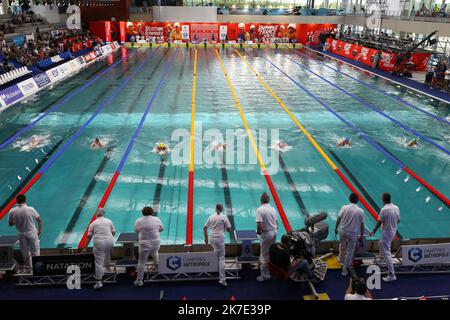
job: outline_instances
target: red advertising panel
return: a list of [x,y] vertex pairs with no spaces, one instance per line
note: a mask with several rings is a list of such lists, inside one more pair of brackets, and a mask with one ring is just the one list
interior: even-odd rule
[[[345,42],[339,40],[327,39],[327,43],[329,43],[331,52],[353,60],[359,61],[369,66],[373,66],[374,57],[377,53],[376,49],[366,47]],[[397,53],[383,51],[378,66],[379,69],[385,71],[394,71],[396,61],[397,57]],[[411,58],[407,61],[414,63],[416,71],[425,71],[430,55],[429,53],[411,53]]]
[[105,21],[105,41],[108,43],[112,42],[111,41],[111,22],[109,21]]
[[121,21],[119,22],[120,36],[120,42],[122,43],[126,41],[126,23],[125,21]]
[[337,25],[323,24],[311,24],[307,25],[301,24],[280,24],[258,23],[223,23],[177,22],[173,23],[165,22],[126,22],[126,41],[130,41],[132,35],[136,41],[143,40],[150,38],[156,43],[166,42],[169,38],[173,41],[178,40],[184,41],[181,31],[184,26],[189,26],[189,37],[192,42],[201,42],[204,38],[209,42],[220,40],[220,26],[227,26],[227,41],[239,41],[239,39],[256,42],[259,37],[264,42],[274,42],[275,38],[279,42],[294,42],[306,44],[308,37],[313,40],[312,43],[317,43],[319,34],[322,32],[334,29]]

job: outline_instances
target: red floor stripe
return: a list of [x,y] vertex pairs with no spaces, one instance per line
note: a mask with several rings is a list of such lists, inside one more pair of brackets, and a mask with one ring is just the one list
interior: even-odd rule
[[[42,174],[43,173],[37,173],[29,182],[18,194],[24,194],[41,178]],[[7,214],[16,203],[16,198],[14,197],[3,210],[0,211],[0,220]]]
[[189,171],[188,184],[188,198],[187,215],[186,236],[186,245],[192,245],[193,241],[193,200],[194,178],[194,173],[193,171]]
[[287,233],[291,231],[293,229],[292,228],[288,220],[280,201],[277,192],[267,171],[264,171],[264,176],[268,185],[273,198],[277,208],[285,229]]
[[[98,208],[103,208],[106,203],[113,188],[118,178],[120,173],[116,171],[113,176],[101,200],[99,204]],[[95,221],[96,217],[95,213],[94,213],[85,231],[81,240],[78,245],[78,248],[84,248],[86,245],[88,229],[89,229],[89,225],[94,221]]]
[[429,184],[423,179],[412,171],[412,170],[405,166],[404,169],[407,172],[417,180],[434,194],[448,206],[450,206],[450,202],[448,198],[433,187]]

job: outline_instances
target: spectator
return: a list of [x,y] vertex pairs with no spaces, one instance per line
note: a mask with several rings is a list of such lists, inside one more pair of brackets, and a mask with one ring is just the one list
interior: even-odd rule
[[[226,287],[227,285],[226,281],[225,268],[225,239],[224,235],[225,231],[231,232],[231,225],[226,215],[221,215],[223,208],[222,204],[217,204],[216,207],[216,213],[215,213],[209,217],[204,226],[204,238],[205,244],[209,243],[213,246],[214,252],[218,252],[219,264],[219,283]],[[209,240],[208,237],[208,227],[210,229]]]
[[345,276],[348,274],[348,270],[352,263],[355,250],[358,232],[361,240],[364,235],[364,225],[365,219],[363,210],[357,206],[359,199],[357,194],[351,193],[349,198],[350,204],[342,207],[338,215],[338,218],[335,227],[335,234],[338,234],[339,225],[341,225],[341,231],[339,249],[339,260],[343,266],[342,269],[342,275]]
[[[39,215],[35,209],[26,205],[26,196],[20,193],[16,198],[18,206],[10,210],[9,217],[9,226],[15,226],[18,233],[20,246],[25,266],[29,268],[32,266],[31,256],[40,256],[40,249],[39,238],[42,232],[42,221]],[[35,221],[37,222],[38,227],[36,230]]]
[[[114,241],[115,229],[111,220],[105,218],[105,210],[102,208],[98,208],[96,212],[96,219],[89,225],[86,246],[87,246],[92,238],[94,238],[94,244],[93,251],[95,259],[95,274],[96,282],[93,289],[99,289],[103,287],[102,280],[104,273],[104,266],[109,267],[111,263],[111,253]],[[86,252],[87,248],[85,247],[81,252]]]
[[163,230],[163,226],[161,221],[151,207],[144,207],[142,211],[143,217],[136,220],[135,225],[135,231],[138,235],[139,245],[138,273],[137,278],[134,283],[137,286],[143,286],[144,271],[149,255],[151,255],[156,266],[159,262],[158,252],[160,248],[160,234]]
[[372,296],[368,289],[367,288],[365,279],[361,278],[354,280],[350,277],[349,285],[346,291],[344,300],[372,300]]
[[268,194],[264,192],[261,196],[260,201],[261,205],[256,211],[257,234],[260,235],[260,267],[261,275],[256,279],[259,281],[263,281],[271,279],[270,273],[268,269],[267,263],[269,262],[269,251],[272,244],[275,243],[277,232],[278,224],[275,209],[269,204],[270,198]]

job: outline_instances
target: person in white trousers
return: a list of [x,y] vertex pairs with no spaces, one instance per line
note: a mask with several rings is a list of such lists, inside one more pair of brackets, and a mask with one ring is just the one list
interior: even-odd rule
[[278,226],[276,210],[269,204],[270,198],[268,194],[264,192],[261,196],[260,200],[261,206],[256,210],[256,214],[257,234],[260,235],[260,270],[261,274],[257,278],[258,281],[265,281],[271,278],[270,272],[268,268],[268,264],[270,260],[269,253],[270,247],[276,240]]
[[143,217],[136,220],[135,225],[135,231],[138,235],[139,245],[138,274],[134,284],[139,287],[143,285],[145,266],[148,260],[150,254],[157,266],[159,262],[158,252],[160,248],[160,234],[163,230],[163,226],[161,221],[151,207],[144,207],[142,211]]
[[395,274],[393,265],[393,261],[391,253],[391,244],[395,237],[397,230],[397,226],[400,222],[400,212],[399,208],[395,205],[391,203],[391,195],[388,193],[382,193],[382,199],[384,206],[380,211],[379,216],[379,220],[370,235],[373,236],[382,225],[382,232],[381,237],[379,243],[379,247],[380,253],[386,260],[388,271],[388,275],[382,279],[388,283],[389,282],[397,280]]
[[103,287],[102,281],[104,274],[104,266],[109,267],[111,263],[111,253],[114,242],[115,229],[111,220],[105,217],[105,210],[102,208],[98,208],[96,212],[96,219],[89,225],[86,246],[82,251],[84,254],[87,250],[87,246],[93,237],[94,243],[93,250],[95,261],[96,282],[93,289],[99,289]]
[[335,233],[337,236],[339,226],[341,226],[339,250],[339,260],[342,265],[342,275],[347,276],[349,268],[352,265],[353,257],[355,251],[358,234],[359,232],[359,239],[362,240],[364,235],[364,227],[365,219],[363,210],[357,206],[359,199],[358,195],[355,193],[351,193],[349,197],[350,204],[343,206],[340,211],[335,226]]
[[[224,234],[231,231],[231,225],[227,216],[221,214],[223,211],[223,204],[216,204],[216,212],[208,218],[204,226],[204,238],[205,244],[209,243],[213,246],[214,251],[218,253],[219,265],[219,282],[222,286],[226,287],[227,285],[226,281],[225,266],[225,238]],[[208,237],[208,227],[210,229],[209,240]]]
[[[30,268],[32,265],[31,256],[40,256],[40,249],[39,238],[42,232],[42,221],[39,215],[35,209],[26,205],[26,199],[25,195],[21,194],[16,197],[16,200],[18,206],[10,210],[9,217],[9,226],[15,226],[18,232],[20,247],[24,262],[25,267]],[[38,225],[38,229],[36,229],[35,220]]]

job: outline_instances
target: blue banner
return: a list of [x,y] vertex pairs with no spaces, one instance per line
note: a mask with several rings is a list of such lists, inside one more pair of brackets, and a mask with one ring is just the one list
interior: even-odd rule
[[4,102],[7,106],[8,105],[23,97],[24,97],[21,91],[17,85],[14,85],[0,91],[0,97]]
[[43,87],[50,83],[51,81],[46,73],[41,73],[33,77],[35,81],[39,88]]

